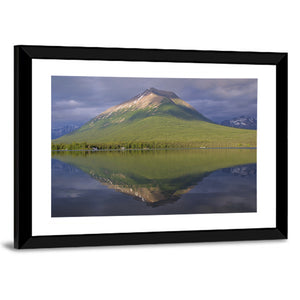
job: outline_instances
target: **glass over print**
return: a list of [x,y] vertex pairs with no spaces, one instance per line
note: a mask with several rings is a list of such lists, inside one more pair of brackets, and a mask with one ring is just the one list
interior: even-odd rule
[[174,214],[256,212],[256,161],[257,79],[249,78],[236,79],[144,78],[107,77],[52,76],[52,217],[101,216]]

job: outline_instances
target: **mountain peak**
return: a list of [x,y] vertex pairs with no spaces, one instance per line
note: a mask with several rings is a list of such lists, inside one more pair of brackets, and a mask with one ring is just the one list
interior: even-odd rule
[[188,103],[178,97],[174,92],[161,90],[151,87],[132,98],[108,109],[97,116],[89,122],[89,126],[93,128],[95,121],[103,119],[108,119],[120,122],[124,122],[126,120],[135,120],[142,117],[144,118],[156,115],[171,115],[183,119],[192,119],[203,120],[208,122],[212,122],[202,115]]
[[170,99],[171,98],[180,98],[174,93],[169,91],[159,90],[153,87],[146,89],[145,91],[139,94],[132,98],[133,99],[139,99],[145,96],[147,96],[151,94],[156,94],[154,95],[165,97]]

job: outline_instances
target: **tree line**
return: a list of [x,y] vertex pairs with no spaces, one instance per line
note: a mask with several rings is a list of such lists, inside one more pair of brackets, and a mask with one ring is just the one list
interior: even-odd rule
[[82,143],[78,143],[74,142],[70,144],[61,144],[63,143],[58,144],[52,143],[52,150],[108,150],[143,149],[158,149],[177,148],[181,148],[216,147],[256,147],[256,145],[252,145],[248,143],[222,143],[208,142],[204,141],[202,142],[191,142],[187,143],[179,142],[141,142],[107,143],[88,143],[84,142]]

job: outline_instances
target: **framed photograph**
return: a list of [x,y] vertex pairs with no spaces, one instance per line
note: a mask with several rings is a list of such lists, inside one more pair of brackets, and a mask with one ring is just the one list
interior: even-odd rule
[[34,46],[14,47],[15,71],[15,163],[14,248],[64,247],[114,245],[279,239],[287,239],[287,53],[105,48]]

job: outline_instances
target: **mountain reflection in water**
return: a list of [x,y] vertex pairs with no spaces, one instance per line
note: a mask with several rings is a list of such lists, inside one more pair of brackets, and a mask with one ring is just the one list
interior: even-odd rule
[[52,152],[52,217],[73,216],[97,216],[163,214],[208,213],[229,212],[251,212],[256,211],[256,149],[197,149],[193,150],[165,150],[123,151],[83,152],[79,151],[69,152]]

